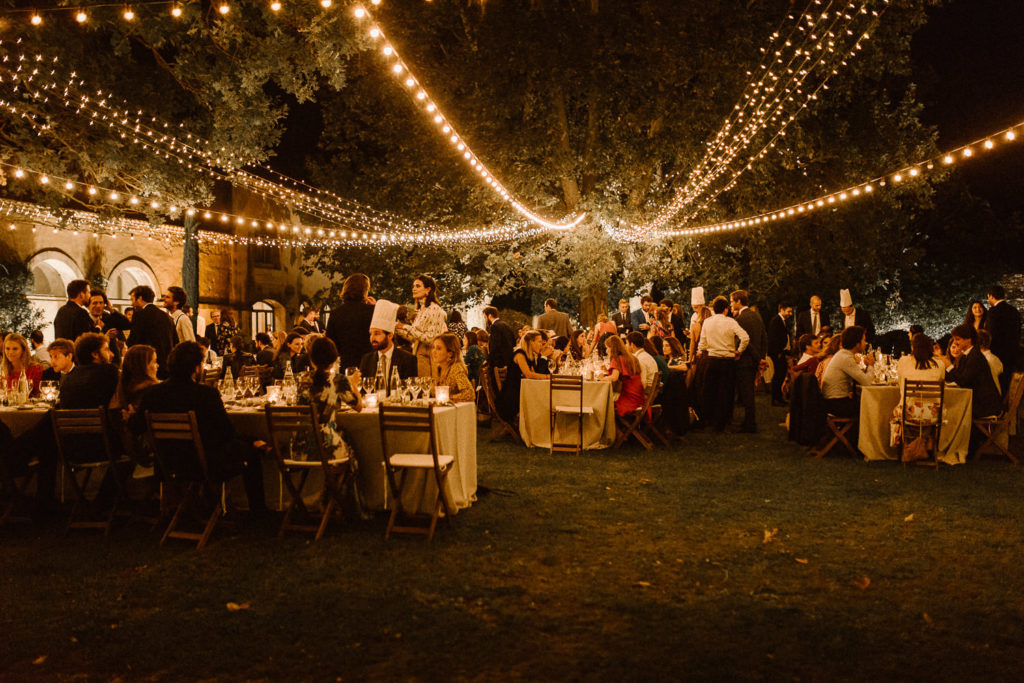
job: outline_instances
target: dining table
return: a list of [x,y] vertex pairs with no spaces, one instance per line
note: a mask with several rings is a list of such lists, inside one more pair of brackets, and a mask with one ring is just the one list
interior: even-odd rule
[[[866,385],[861,388],[858,440],[858,447],[867,461],[888,460],[900,460],[900,447],[890,445],[890,420],[900,402],[900,388],[896,385]],[[944,388],[942,412],[942,423],[939,435],[937,459],[941,462],[952,465],[963,464],[966,460],[972,427],[972,390],[948,385]]]
[[[526,446],[549,448],[552,442],[550,383],[545,379],[523,379],[521,384],[519,422],[520,434]],[[613,388],[611,382],[598,380],[584,380],[583,385],[583,405],[591,408],[594,412],[583,415],[583,449],[600,449],[609,447],[614,441],[616,434]],[[575,415],[563,414],[557,417],[555,424],[555,437],[558,443],[575,443],[578,439],[578,425]],[[556,402],[561,393],[567,405],[579,405],[579,398],[570,396],[570,392],[555,391]]]

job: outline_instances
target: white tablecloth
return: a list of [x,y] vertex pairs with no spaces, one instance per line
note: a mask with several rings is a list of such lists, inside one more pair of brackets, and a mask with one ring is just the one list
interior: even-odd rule
[[[446,500],[452,512],[468,507],[476,500],[477,481],[476,408],[474,403],[460,403],[453,406],[435,408],[435,423],[439,452],[456,458],[446,480]],[[387,509],[389,497],[384,466],[378,412],[374,411],[338,413],[336,421],[355,451],[359,469],[359,485],[366,508],[377,510]],[[433,474],[414,471],[409,474],[404,488],[403,507],[408,511],[429,513],[436,489]],[[259,438],[268,437],[264,411],[231,409],[228,413],[238,433]],[[288,492],[281,487],[276,463],[269,458],[264,464],[267,501],[269,506],[280,508]],[[392,452],[428,452],[427,437],[399,432],[389,436]],[[320,490],[319,480],[312,473],[305,490],[314,494]]]
[[[549,381],[524,379],[521,386],[519,428],[526,446],[549,448],[551,444]],[[602,381],[584,381],[583,404],[593,409],[593,415],[584,415],[583,438],[585,449],[607,448],[615,440],[616,432],[611,382]],[[578,428],[575,416],[561,415],[556,420],[556,440],[560,443],[575,443],[578,438]],[[567,404],[577,405],[575,399]],[[568,392],[561,392],[568,397]]]
[[[865,386],[862,390],[858,439],[858,447],[867,460],[899,460],[899,448],[889,446],[890,438],[889,420],[900,400],[900,389],[895,386]],[[940,431],[939,444],[939,460],[948,464],[963,464],[966,459],[972,426],[972,393],[969,389],[947,386],[944,391],[943,412],[943,425]]]

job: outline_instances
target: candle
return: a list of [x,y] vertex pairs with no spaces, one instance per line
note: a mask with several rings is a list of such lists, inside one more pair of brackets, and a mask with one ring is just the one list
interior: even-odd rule
[[375,393],[371,393],[363,396],[363,405],[365,409],[375,409],[378,404],[378,398]]
[[449,391],[449,387],[446,385],[438,385],[435,390],[436,402],[439,404],[445,404],[449,403],[450,394]]
[[282,387],[278,385],[268,385],[266,388],[266,398],[268,402],[272,404],[276,404],[280,398],[281,391]]

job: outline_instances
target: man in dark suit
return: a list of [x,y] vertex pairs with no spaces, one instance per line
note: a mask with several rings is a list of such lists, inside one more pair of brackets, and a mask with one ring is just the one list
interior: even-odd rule
[[[972,416],[976,419],[1000,414],[1002,407],[1002,401],[987,361],[977,344],[977,332],[971,324],[963,324],[953,329],[951,336],[950,352],[948,362],[951,367],[947,368],[946,380],[972,390]],[[975,437],[972,432],[972,444]]]
[[773,363],[772,392],[772,403],[778,407],[786,404],[782,394],[782,386],[788,370],[788,360],[792,346],[788,323],[793,313],[793,307],[787,303],[783,302],[778,305],[778,314],[770,320],[767,331],[767,352]]
[[332,308],[327,325],[326,336],[334,342],[338,352],[342,369],[359,365],[363,356],[371,350],[368,333],[370,324],[374,311],[375,300],[369,296],[370,280],[365,274],[357,273],[346,278],[341,291],[341,304]]
[[631,320],[632,330],[646,333],[650,328],[649,317],[652,313],[654,302],[653,297],[644,294],[641,298],[641,307],[631,313]]
[[1018,357],[1020,352],[1021,318],[1019,311],[1005,300],[1005,289],[997,284],[989,290],[988,296],[989,308],[986,321],[986,328],[991,336],[990,351],[999,358],[1003,365],[1003,371],[998,379],[1003,396],[1007,393],[1012,376],[1017,366]]
[[362,377],[376,377],[379,365],[383,362],[386,393],[390,396],[390,379],[393,370],[397,370],[400,379],[418,376],[418,363],[416,357],[410,353],[397,348],[393,342],[397,305],[385,300],[380,300],[375,305],[374,315],[369,332],[371,351],[365,354],[361,360],[359,368]]
[[855,307],[849,289],[842,289],[840,292],[840,324],[838,329],[841,330],[855,325],[861,327],[865,330],[865,339],[868,345],[873,345],[875,342],[875,329],[870,315],[867,311]]
[[140,344],[147,344],[155,349],[159,369],[158,376],[163,379],[167,377],[166,367],[169,354],[174,344],[175,335],[174,324],[166,312],[154,305],[155,293],[149,286],[139,285],[130,291],[131,302],[136,311],[132,319],[132,328],[126,345],[130,347]]
[[[255,361],[257,365],[272,365],[274,358],[274,351],[271,345],[271,340],[269,335],[265,332],[256,333],[255,340],[256,350]],[[342,366],[346,368],[351,366]]]
[[567,313],[562,312],[557,309],[557,301],[552,298],[548,298],[544,304],[545,312],[538,317],[538,329],[545,330],[550,330],[554,332],[555,336],[569,338],[571,331],[571,325],[569,317]]
[[241,473],[246,490],[250,511],[256,514],[266,514],[261,457],[259,451],[247,440],[237,436],[217,390],[195,381],[202,371],[203,353],[197,342],[188,341],[177,344],[167,361],[168,380],[150,387],[142,393],[137,411],[129,419],[128,427],[134,434],[142,434],[147,430],[145,412],[164,413],[182,413],[194,411],[212,480],[221,483]]
[[491,368],[506,367],[511,364],[516,344],[516,338],[515,334],[508,324],[498,318],[498,309],[492,306],[488,306],[483,311],[488,326],[489,346],[487,361]]
[[86,306],[89,302],[90,294],[90,287],[88,282],[84,280],[73,280],[67,286],[68,301],[58,310],[54,320],[54,328],[55,338],[67,339],[73,342],[83,333],[94,331],[94,324],[91,316]]
[[620,299],[618,303],[618,308],[619,312],[615,313],[612,317],[612,322],[616,325],[617,333],[620,335],[627,334],[632,331],[632,323],[628,300],[624,299]]
[[746,290],[736,290],[730,294],[731,307],[737,322],[750,337],[749,343],[738,360],[736,366],[736,382],[740,403],[744,408],[744,419],[739,431],[754,434],[757,430],[755,408],[755,383],[758,370],[764,361],[767,344],[767,336],[764,324],[759,314],[749,308],[749,295]]
[[323,329],[319,323],[320,311],[319,307],[308,302],[302,311],[302,319],[297,326],[304,329],[309,333],[314,333],[323,334]]
[[810,309],[798,313],[796,324],[796,337],[799,338],[806,334],[810,334],[813,336],[818,336],[822,329],[829,326],[828,316],[822,310],[822,299],[817,295],[813,295],[810,299]]
[[59,404],[60,409],[74,409],[93,408],[108,405],[115,392],[119,379],[119,371],[112,363],[114,357],[107,336],[99,333],[86,333],[77,340],[75,346],[75,366],[67,375],[61,385]]

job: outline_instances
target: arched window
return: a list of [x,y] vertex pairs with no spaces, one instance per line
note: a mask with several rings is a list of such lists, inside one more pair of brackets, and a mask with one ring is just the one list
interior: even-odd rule
[[262,332],[273,333],[275,330],[274,308],[271,304],[265,301],[255,301],[251,308],[251,327],[253,335]]
[[32,296],[39,297],[51,297],[63,300],[67,298],[66,285],[73,280],[83,278],[81,270],[76,262],[63,252],[56,250],[46,250],[40,252],[30,259],[28,266],[34,277]]
[[154,273],[147,263],[137,258],[129,258],[122,261],[115,266],[108,277],[108,289],[107,294],[109,299],[119,302],[127,302],[129,298],[129,292],[136,286],[145,285],[151,287],[158,298],[162,293]]

